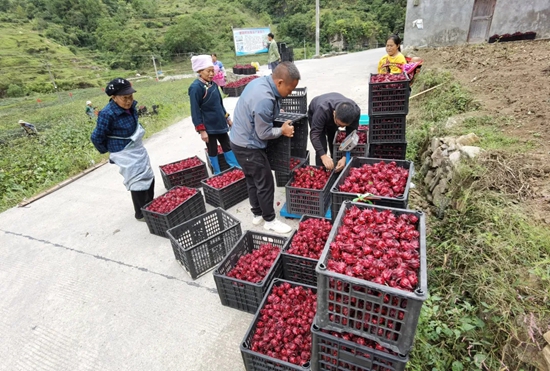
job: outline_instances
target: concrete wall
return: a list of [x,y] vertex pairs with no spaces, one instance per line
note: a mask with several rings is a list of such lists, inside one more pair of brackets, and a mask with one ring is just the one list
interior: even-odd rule
[[[466,43],[474,4],[474,0],[408,0],[405,28],[404,41],[405,47],[425,47],[446,46]],[[537,32],[537,38],[550,38],[550,0],[497,0],[489,35],[532,31]],[[417,19],[423,19],[423,29],[414,28],[412,22]]]

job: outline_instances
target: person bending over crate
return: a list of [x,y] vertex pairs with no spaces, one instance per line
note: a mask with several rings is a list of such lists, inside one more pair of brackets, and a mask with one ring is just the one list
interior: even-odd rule
[[316,166],[324,166],[329,170],[335,169],[336,173],[340,171],[345,167],[346,158],[337,159],[336,169],[333,158],[333,141],[339,127],[345,128],[346,132],[346,137],[359,128],[360,109],[354,101],[336,92],[333,92],[314,97],[310,103],[308,110],[308,119],[310,127],[310,140],[316,152]]
[[124,179],[123,183],[131,193],[135,214],[135,218],[139,221],[145,221],[141,209],[154,198],[154,174],[147,151],[143,145],[142,139],[145,133],[144,129],[138,122],[138,116],[136,108],[137,102],[133,99],[133,95],[136,91],[126,79],[116,78],[108,83],[105,92],[110,97],[110,101],[99,113],[96,127],[91,135],[91,141],[100,153],[110,153],[109,161],[119,166],[119,171]]
[[300,79],[300,74],[296,66],[290,62],[282,62],[274,70],[272,75],[255,79],[246,86],[238,101],[234,111],[234,123],[230,134],[231,146],[242,168],[246,178],[249,198],[253,215],[253,225],[259,225],[265,220],[264,229],[283,234],[288,233],[292,230],[290,226],[277,220],[275,215],[274,202],[275,185],[266,151],[267,141],[279,138],[283,135],[291,138],[295,132],[290,120],[285,121],[280,128],[274,127],[273,122],[280,109],[280,100],[292,93]]
[[214,170],[214,174],[220,174],[220,167],[218,159],[218,150],[217,146],[219,142],[223,150],[225,159],[230,167],[241,167],[231,149],[228,132],[233,123],[223,104],[223,99],[217,84],[212,81],[214,76],[215,71],[211,55],[199,55],[191,58],[193,71],[197,72],[199,76],[188,88],[188,92],[190,100],[192,120],[196,130],[200,135],[202,140],[206,143],[211,164]]

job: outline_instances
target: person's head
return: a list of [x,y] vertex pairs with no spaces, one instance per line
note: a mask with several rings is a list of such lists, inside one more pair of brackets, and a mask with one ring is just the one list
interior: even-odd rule
[[401,52],[401,38],[396,34],[389,36],[386,42],[386,51],[389,56],[393,56],[397,54],[399,52]]
[[115,78],[107,84],[105,91],[108,96],[119,106],[124,109],[130,109],[132,106],[134,100],[133,95],[136,91],[128,80],[121,78]]
[[217,60],[217,55],[214,53],[211,55],[213,63],[215,63]]
[[21,125],[19,126],[24,126],[25,122],[24,120],[20,120],[17,122]]
[[86,105],[89,106],[91,106],[92,102],[90,101],[86,101]]
[[192,68],[202,79],[208,82],[212,81],[214,74],[214,69],[212,56],[204,55],[200,55],[198,56],[194,56],[191,58]]
[[335,107],[334,114],[334,118],[335,124],[339,127],[345,127],[350,125],[357,119],[360,114],[356,105],[350,102],[341,102]]
[[274,38],[274,34],[272,33],[268,33],[268,34],[267,36],[269,41],[272,41]]
[[274,70],[271,76],[280,95],[284,98],[291,94],[296,87],[301,77],[296,65],[291,62],[286,61],[279,64]]

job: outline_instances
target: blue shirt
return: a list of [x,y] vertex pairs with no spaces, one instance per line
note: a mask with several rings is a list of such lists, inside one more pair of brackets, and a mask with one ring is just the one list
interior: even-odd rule
[[265,76],[253,80],[246,86],[237,103],[233,115],[233,124],[230,134],[230,138],[231,142],[240,147],[256,149],[263,149],[267,147],[267,141],[279,138],[282,134],[281,128],[274,128],[273,123],[274,119],[280,111],[280,104],[281,96],[278,92],[271,76]]
[[218,60],[212,64],[214,64],[214,66],[217,66],[220,70],[224,70],[224,67],[222,62]]
[[189,86],[188,91],[190,101],[192,121],[197,131],[204,130],[209,134],[223,134],[229,132],[227,121],[225,117],[226,112],[224,107],[222,98],[217,83],[206,84],[198,78]]
[[104,153],[109,152],[113,153],[121,151],[130,143],[130,139],[119,139],[109,138],[109,136],[114,136],[123,138],[127,138],[133,135],[137,129],[138,119],[136,107],[137,101],[134,100],[130,109],[126,110],[119,106],[111,99],[109,102],[99,113],[96,127],[91,135],[91,141],[100,153]]

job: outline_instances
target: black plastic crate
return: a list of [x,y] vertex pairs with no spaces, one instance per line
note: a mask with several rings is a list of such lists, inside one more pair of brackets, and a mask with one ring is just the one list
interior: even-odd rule
[[164,166],[177,163],[183,160],[172,162],[172,163],[160,166],[160,171],[163,182],[166,189],[170,189],[176,186],[185,186],[193,188],[201,187],[201,180],[208,178],[208,174],[205,163],[197,156],[192,157],[201,160],[201,164],[194,167],[189,168],[181,170],[177,172],[170,174],[166,174],[163,169]]
[[274,286],[287,282],[293,287],[302,286],[302,287],[311,289],[315,294],[316,290],[316,287],[309,285],[300,284],[276,278],[270,284],[265,295],[262,299],[258,309],[252,322],[245,335],[240,347],[241,352],[246,371],[306,371],[311,370],[309,361],[302,365],[297,365],[262,354],[251,350],[251,345],[255,330],[260,318],[259,310],[264,306],[266,301]]
[[370,119],[369,128],[369,135],[368,144],[388,143],[406,142],[406,115],[389,115],[387,116],[375,116]]
[[292,120],[294,127],[294,134],[292,138],[282,136],[274,140],[269,140],[266,150],[271,170],[282,172],[287,172],[290,166],[290,157],[306,158],[307,152],[307,145],[309,129],[307,123],[307,117],[305,114],[287,113],[281,113],[274,121],[274,127],[281,127],[286,120]]
[[[225,210],[248,198],[248,193],[246,181],[245,177],[223,188],[219,189],[213,187],[207,184],[205,179],[201,182],[205,196],[206,203],[207,203],[215,207],[219,207]],[[238,169],[233,167],[212,177],[222,176],[223,174]]]
[[181,264],[193,279],[195,279],[212,268],[222,260],[233,247],[242,234],[240,221],[221,209],[216,207],[216,209],[187,221],[177,226],[170,229],[166,233],[171,242],[176,260]]
[[240,86],[238,87],[224,87],[222,88],[223,92],[229,96],[230,97],[239,97],[244,90],[245,86]]
[[368,155],[369,158],[389,159],[398,160],[405,160],[406,156],[407,142],[403,142],[399,143],[387,143],[377,144],[375,143],[369,144]]
[[282,249],[288,238],[275,235],[251,231],[247,231],[237,242],[231,251],[220,264],[213,274],[222,305],[227,306],[250,313],[255,313],[259,306],[269,285],[274,278],[282,277],[282,263],[280,254],[276,259],[264,280],[258,283],[253,283],[226,276],[236,265],[240,257],[260,248],[261,245],[269,243]]
[[[357,144],[356,147],[351,150],[350,157],[363,157],[367,156],[368,148],[368,133],[367,135],[367,143],[363,144]],[[337,132],[332,143],[333,147],[333,160],[336,162],[343,157],[345,157],[345,151],[340,151],[339,148],[341,143],[337,143],[338,132]],[[367,129],[358,129],[363,132],[364,132],[369,130],[367,126]]]
[[[410,82],[406,74],[404,74],[407,80],[392,82],[371,83],[369,78],[369,91],[368,114],[372,120],[372,116],[392,114],[401,115],[405,115],[408,113],[409,105],[409,97],[410,91],[409,86]],[[378,74],[371,74],[371,78],[376,75]]]
[[297,88],[289,95],[285,98],[281,98],[281,109],[285,112],[307,114],[307,88],[305,87],[303,88]]
[[398,166],[409,170],[409,174],[403,196],[394,198],[379,196],[369,196],[367,197],[369,201],[376,205],[406,209],[408,206],[408,200],[411,182],[414,171],[414,163],[410,161],[386,159],[377,159],[356,157],[358,158],[352,158],[341,173],[331,189],[332,200],[331,213],[333,221],[337,217],[340,207],[344,201],[352,201],[358,197],[358,194],[339,191],[339,186],[344,183],[345,180],[349,174],[351,168],[358,168],[365,164],[372,165],[384,161],[387,163],[395,161]]
[[331,193],[330,191],[337,178],[337,174],[333,170],[328,180],[323,189],[319,190],[313,189],[292,187],[291,185],[294,179],[294,171],[285,187],[286,191],[286,201],[287,209],[290,214],[321,216],[321,217],[325,216],[331,201]]
[[312,355],[311,366],[313,370],[322,371],[372,371],[376,370],[395,371],[404,371],[408,359],[408,355],[400,355],[390,351],[387,352],[366,346],[362,346],[354,342],[337,337],[321,330],[314,322],[311,329],[312,335]]
[[[230,168],[230,166],[227,162],[223,153],[217,155],[220,168],[221,171],[224,171]],[[206,160],[207,164],[210,169],[212,174],[214,174],[214,170],[211,163],[210,158],[208,154],[208,150],[206,149],[205,148],[205,152]]]
[[[330,331],[349,332],[375,341],[395,352],[406,355],[412,348],[418,321],[423,303],[427,298],[426,234],[424,213],[419,211],[390,208],[360,203],[345,202],[339,212],[322,255],[316,268],[318,283],[318,301],[317,314],[319,327]],[[420,266],[418,274],[418,285],[414,292],[402,290],[330,271],[326,268],[330,253],[330,243],[334,241],[346,209],[356,205],[359,209],[370,208],[379,211],[389,210],[396,215],[407,214],[414,214],[419,218],[417,230],[420,234]],[[373,319],[366,323],[364,319]],[[377,323],[372,323],[375,318]]]
[[146,223],[149,229],[150,233],[163,237],[168,237],[166,233],[167,230],[197,216],[206,212],[205,203],[201,191],[197,188],[197,193],[181,204],[169,213],[164,214],[148,210],[146,209],[154,200],[147,204],[141,209]]
[[[297,232],[295,229],[290,236],[282,251],[283,277],[290,281],[311,285],[317,287],[317,276],[315,270],[318,260],[293,254],[288,253],[293,239]],[[311,218],[319,219],[323,219],[325,218],[308,215],[304,215],[300,218],[299,223]],[[332,222],[329,218],[328,222]]]
[[295,168],[291,170],[287,173],[278,171],[275,171],[275,175],[276,185],[278,187],[284,187],[288,182],[292,174],[292,171],[301,167],[305,165],[309,165],[310,163],[309,151],[307,151],[307,155],[305,159],[299,159],[302,161]]

